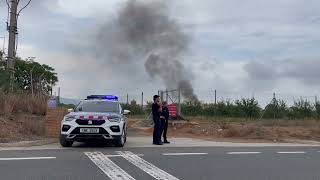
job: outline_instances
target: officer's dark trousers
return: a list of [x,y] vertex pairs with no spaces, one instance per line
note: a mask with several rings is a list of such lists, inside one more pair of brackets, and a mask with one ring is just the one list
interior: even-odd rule
[[164,142],[168,141],[167,140],[167,135],[168,123],[168,119],[161,119],[161,135],[163,135]]
[[161,143],[161,123],[159,118],[153,118],[154,124],[153,139],[153,144],[157,144]]

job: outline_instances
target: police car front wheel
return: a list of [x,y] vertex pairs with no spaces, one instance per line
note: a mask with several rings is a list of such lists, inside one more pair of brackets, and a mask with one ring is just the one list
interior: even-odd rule
[[126,142],[126,132],[127,131],[123,130],[122,135],[116,139],[114,144],[115,144],[116,147],[123,147]]
[[60,138],[59,138],[61,146],[64,147],[71,147],[73,145],[73,141],[68,141],[65,136],[61,135],[60,134]]

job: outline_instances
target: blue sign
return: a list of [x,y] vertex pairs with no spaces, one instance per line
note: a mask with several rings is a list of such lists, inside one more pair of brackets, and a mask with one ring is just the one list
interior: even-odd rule
[[53,108],[53,109],[58,107],[58,102],[57,97],[51,97],[48,101],[48,108]]

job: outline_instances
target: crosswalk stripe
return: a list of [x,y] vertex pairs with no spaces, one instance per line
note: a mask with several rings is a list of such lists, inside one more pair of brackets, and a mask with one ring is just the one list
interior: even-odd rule
[[85,153],[91,161],[92,161],[112,180],[135,180],[135,179],[122,169],[101,152],[85,152]]
[[117,153],[121,155],[122,155],[122,157],[134,165],[139,168],[153,177],[158,180],[179,180],[179,179],[166,172],[152,164],[141,158],[135,154],[129,151],[121,152],[123,151],[118,151]]

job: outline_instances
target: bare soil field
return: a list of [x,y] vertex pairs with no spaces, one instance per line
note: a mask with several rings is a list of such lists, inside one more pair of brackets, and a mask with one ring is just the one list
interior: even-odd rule
[[[320,141],[320,122],[313,120],[299,120],[294,121],[280,120],[246,121],[241,122],[215,121],[205,121],[195,118],[188,122],[182,121],[174,121],[170,123],[169,136],[174,137],[188,137],[219,141],[248,142],[285,142],[303,140]],[[151,136],[153,130],[148,121],[137,119],[130,119],[131,124],[130,128],[135,129],[135,131],[142,135],[146,135]]]
[[0,143],[14,142],[19,141],[35,140],[42,139],[40,138],[45,136],[45,130],[44,126],[45,118],[44,116],[33,115],[24,113],[18,113],[13,115],[7,116],[0,116]]

